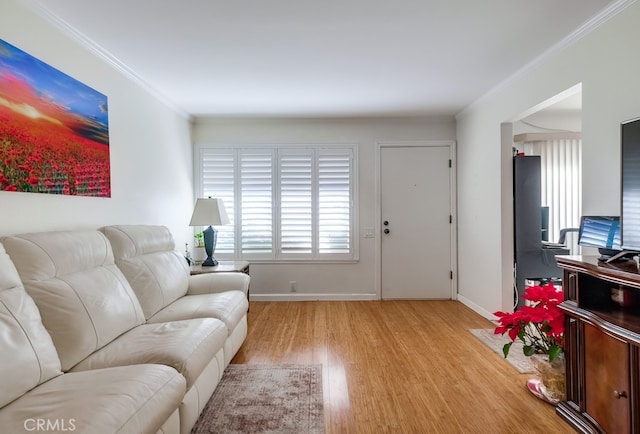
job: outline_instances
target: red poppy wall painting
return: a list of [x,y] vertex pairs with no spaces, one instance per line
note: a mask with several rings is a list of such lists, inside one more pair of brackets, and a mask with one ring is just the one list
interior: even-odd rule
[[0,191],[9,191],[104,197],[111,197],[107,97],[80,82],[0,39]]

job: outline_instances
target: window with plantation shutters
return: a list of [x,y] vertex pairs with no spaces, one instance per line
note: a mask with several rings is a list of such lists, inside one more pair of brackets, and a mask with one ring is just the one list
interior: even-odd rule
[[356,258],[354,246],[354,188],[355,145],[297,146],[202,146],[198,147],[196,170],[199,192],[202,196],[223,197],[232,224],[218,227],[218,241],[216,257],[224,259],[307,260],[352,260]]

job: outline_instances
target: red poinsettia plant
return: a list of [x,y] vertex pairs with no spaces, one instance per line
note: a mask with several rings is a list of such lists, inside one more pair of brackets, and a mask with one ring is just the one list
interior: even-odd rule
[[506,332],[512,341],[503,346],[504,357],[507,357],[513,343],[518,339],[523,342],[523,351],[526,356],[531,356],[535,354],[547,354],[550,362],[563,354],[564,334],[564,313],[557,307],[563,300],[563,291],[552,284],[527,287],[522,298],[530,302],[513,313],[507,313],[499,311],[494,313],[498,318],[499,325],[493,333],[504,335]]

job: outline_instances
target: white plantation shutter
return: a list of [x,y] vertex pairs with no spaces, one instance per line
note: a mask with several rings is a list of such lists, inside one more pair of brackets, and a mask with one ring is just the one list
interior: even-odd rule
[[269,254],[273,252],[273,189],[274,167],[274,151],[268,150],[242,151],[240,155],[240,174],[242,211],[241,218],[241,250],[243,254]]
[[325,152],[320,153],[318,160],[318,182],[319,202],[318,207],[319,211],[319,253],[349,253],[351,244],[350,236],[351,232],[351,190],[352,156],[351,152]]
[[313,247],[313,171],[314,157],[312,152],[308,150],[302,151],[288,151],[281,150],[279,159],[280,179],[280,245],[282,254],[311,254]]
[[198,146],[200,160],[197,166],[199,182],[198,188],[202,195],[223,198],[233,225],[219,227],[217,254],[218,259],[351,260],[357,258],[354,246],[355,145],[303,146],[296,147],[239,146],[219,147]]
[[230,221],[230,225],[217,226],[218,235],[215,254],[226,253],[233,253],[235,244],[235,233],[234,229],[235,215],[235,156],[233,150],[209,150],[201,153],[201,164],[200,169],[202,181],[202,195],[199,197],[214,197],[223,199],[228,216]]

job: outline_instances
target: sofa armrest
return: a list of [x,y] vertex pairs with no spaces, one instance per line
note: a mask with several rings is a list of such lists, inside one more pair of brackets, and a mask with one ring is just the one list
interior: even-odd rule
[[217,293],[232,290],[237,290],[241,291],[246,295],[249,289],[250,276],[246,274],[238,272],[222,272],[218,273],[208,273],[189,276],[189,285],[187,295],[193,295],[213,293]]

